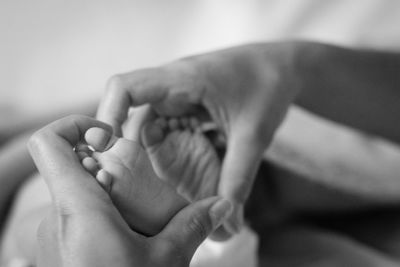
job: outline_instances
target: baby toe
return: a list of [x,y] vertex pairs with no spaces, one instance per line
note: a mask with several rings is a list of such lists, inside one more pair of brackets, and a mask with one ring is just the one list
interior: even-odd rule
[[96,179],[103,188],[105,190],[108,192],[110,192],[111,191],[112,177],[108,172],[103,169],[99,170],[96,176]]
[[85,152],[76,152],[77,155],[80,161],[81,161],[85,158],[90,156]]
[[164,139],[166,134],[165,131],[159,123],[148,123],[144,125],[142,132],[142,139],[143,143],[146,147],[150,147],[162,142]]
[[164,130],[167,128],[168,124],[167,119],[163,117],[160,117],[156,119],[155,122],[157,124]]
[[100,128],[94,127],[86,131],[85,135],[85,139],[87,143],[91,146],[97,151],[105,151],[109,149],[115,142],[118,138],[114,136],[110,133]]
[[179,119],[174,118],[170,118],[172,119],[169,119],[168,124],[169,128],[171,131],[179,129],[180,124],[178,120]]
[[97,162],[94,158],[90,157],[86,157],[82,160],[82,164],[85,169],[93,175],[95,176],[98,170],[99,170],[99,166]]
[[194,117],[191,117],[189,121],[190,127],[193,129],[191,130],[196,130],[200,125],[200,123],[198,119]]
[[189,127],[189,118],[185,117],[181,117],[183,118],[180,118],[180,122],[181,126],[185,129]]

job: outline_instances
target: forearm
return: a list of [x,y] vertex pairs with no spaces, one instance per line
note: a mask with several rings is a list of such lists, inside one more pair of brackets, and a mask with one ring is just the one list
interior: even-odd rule
[[[400,151],[382,140],[370,138],[334,124],[324,122],[299,110],[293,109],[275,137],[265,155],[272,162],[301,176],[303,181],[308,181],[308,184],[314,184],[318,187],[327,188],[339,194],[346,194],[360,201],[353,201],[350,206],[356,204],[362,206],[360,202],[369,205],[385,205],[399,203],[400,199],[399,195],[400,185],[398,177],[400,170]],[[335,202],[341,202],[343,197],[339,197]],[[321,202],[314,204],[323,206]],[[299,198],[304,195],[299,193]]]
[[327,118],[391,140],[400,143],[400,127],[397,127],[400,110],[400,54],[367,50],[355,50],[314,43],[299,43],[298,55],[296,59],[296,67],[300,89],[298,96],[295,102],[310,111]]

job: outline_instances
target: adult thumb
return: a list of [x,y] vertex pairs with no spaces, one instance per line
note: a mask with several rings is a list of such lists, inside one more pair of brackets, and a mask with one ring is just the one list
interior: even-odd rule
[[174,247],[179,249],[184,255],[190,259],[200,245],[208,236],[212,232],[225,221],[232,211],[232,205],[228,200],[218,197],[211,197],[206,199],[198,201],[182,209],[169,223],[164,230],[160,233],[159,237],[166,239],[174,245]]

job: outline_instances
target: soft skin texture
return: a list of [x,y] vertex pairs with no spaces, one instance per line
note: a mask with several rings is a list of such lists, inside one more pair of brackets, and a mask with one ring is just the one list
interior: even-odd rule
[[[204,134],[202,127],[196,118],[174,118],[167,120],[164,118],[157,118],[149,119],[155,114],[149,111],[147,121],[141,126],[136,126],[137,129],[141,129],[141,140],[148,154],[154,168],[158,176],[173,186],[180,195],[191,202],[217,195],[217,191],[221,167],[221,163],[216,150],[208,139]],[[223,227],[212,233],[211,238],[218,241],[222,241],[228,238],[227,234]],[[125,130],[124,134],[133,136],[137,133],[126,133]],[[133,126],[137,123],[132,122]]]
[[[263,151],[269,143],[275,129],[284,117],[287,107],[292,100],[295,94],[290,88],[295,87],[285,82],[293,82],[282,75],[283,71],[291,66],[289,53],[281,53],[291,48],[291,45],[276,45],[266,52],[262,45],[235,48],[177,61],[162,67],[142,70],[116,76],[112,78],[98,110],[98,118],[112,125],[115,130],[119,133],[121,124],[127,119],[129,106],[136,106],[146,103],[150,103],[159,115],[172,116],[193,115],[201,119],[210,117],[218,126],[227,139],[227,151],[222,164],[222,168],[217,190],[218,194],[232,201],[236,210],[225,227],[229,234],[235,233],[239,230],[243,219],[243,205],[249,194]],[[280,89],[279,95],[275,90],[265,90],[266,87]]]
[[248,197],[262,154],[272,139],[290,104],[294,102],[320,115],[395,141],[400,142],[400,127],[394,127],[397,123],[395,114],[400,114],[399,74],[400,58],[399,54],[356,50],[309,42],[283,42],[248,45],[237,47],[182,59],[160,67],[139,70],[114,76],[110,81],[106,92],[98,109],[98,118],[112,125],[117,132],[127,117],[129,107],[150,103],[160,116],[179,116],[191,114],[203,119],[209,117],[217,124],[227,140],[227,152],[223,162],[218,191],[220,195],[232,200],[235,204],[235,212],[224,226],[231,233],[236,232],[241,224],[243,204]]
[[[85,139],[87,143],[93,147],[96,151],[92,153],[91,157],[85,157],[82,162],[85,168],[93,174],[109,194],[114,203],[132,229],[151,236],[159,233],[175,214],[190,203],[179,195],[174,188],[170,186],[165,182],[158,178],[144,149],[136,142],[122,138],[117,138],[101,128],[90,128],[85,134]],[[96,166],[91,166],[93,162]]]
[[38,254],[39,259],[38,266],[118,266],[189,266],[190,259],[198,246],[224,219],[229,214],[231,207],[229,202],[218,197],[210,198],[197,202],[181,210],[159,234],[151,238],[147,238],[131,230],[113,204],[109,196],[88,171],[84,169],[72,148],[82,139],[84,132],[93,127],[98,127],[110,132],[110,127],[89,117],[77,116],[70,116],[53,123],[34,134],[28,144],[30,152],[41,174],[50,188],[53,203],[51,211],[41,224],[38,234],[39,249]]
[[216,184],[218,180],[220,172],[220,161],[216,152],[212,145],[197,126],[197,122],[194,118],[188,119],[187,118],[166,120],[163,118],[158,118],[153,122],[149,122],[142,127],[141,135],[143,144],[151,160],[155,170],[159,177],[175,187],[179,193],[189,201],[194,201],[216,195]]

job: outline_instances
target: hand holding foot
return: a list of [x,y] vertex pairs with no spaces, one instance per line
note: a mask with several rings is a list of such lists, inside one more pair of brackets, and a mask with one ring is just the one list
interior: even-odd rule
[[[142,141],[158,176],[175,187],[180,194],[190,201],[194,201],[208,197],[217,195],[220,181],[221,163],[215,148],[203,133],[203,126],[195,117],[187,118],[172,118],[168,119],[162,118],[149,119],[144,125],[141,134]],[[221,227],[210,236],[215,240],[226,240],[230,235]]]
[[158,115],[166,117],[193,116],[214,122],[227,141],[227,150],[222,164],[217,194],[232,201],[235,208],[232,216],[224,225],[227,231],[232,234],[238,232],[242,223],[244,204],[249,194],[264,151],[269,144],[277,127],[283,119],[290,104],[298,94],[297,76],[292,67],[297,65],[295,54],[299,48],[297,43],[286,43],[256,44],[227,49],[182,59],[160,67],[139,70],[114,76],[110,81],[106,92],[100,104],[97,115],[99,119],[111,124],[116,132],[120,132],[122,123],[127,120],[129,107],[150,104]]
[[73,150],[80,140],[81,136],[89,129],[93,127],[101,127],[106,133],[110,129],[105,125],[88,117],[78,116],[71,116],[53,123],[34,134],[29,143],[29,149],[39,170],[50,189],[53,201],[52,210],[42,223],[38,233],[38,254],[39,259],[38,266],[48,267],[59,266],[94,266],[98,267],[113,266],[117,267],[140,266],[147,267],[168,266],[187,267],[195,251],[208,234],[221,224],[231,211],[230,202],[217,198],[209,198],[190,205],[179,211],[170,221],[159,234],[151,238],[147,238],[131,230],[113,205],[109,196],[99,185],[90,173],[83,168]]
[[220,171],[220,161],[214,148],[211,144],[199,129],[200,125],[197,119],[193,118],[182,118],[178,119],[174,118],[168,120],[164,118],[158,118],[154,122],[150,122],[144,125],[141,137],[158,176],[172,184],[182,196],[191,201],[197,200],[216,195],[219,181]]
[[161,231],[173,216],[190,203],[177,194],[174,188],[173,188],[158,178],[154,171],[145,151],[141,147],[139,143],[122,138],[118,138],[100,128],[91,128],[85,134],[85,141],[95,150],[90,157],[83,158],[82,164],[97,180],[110,195],[112,200],[124,218],[132,228],[148,235],[154,235]]

